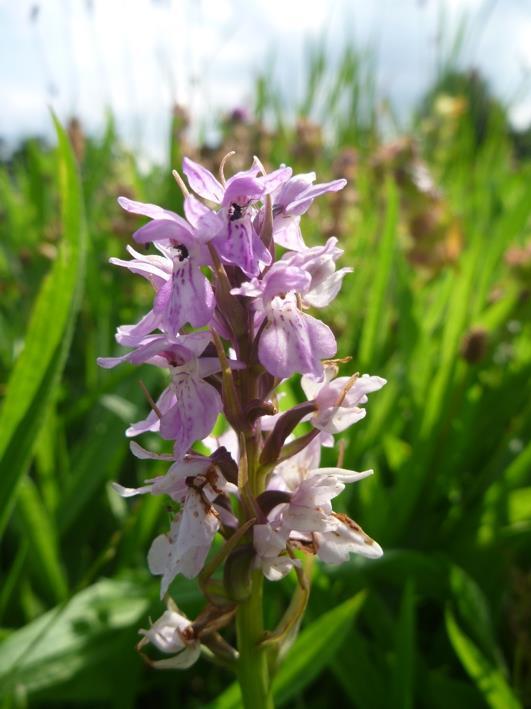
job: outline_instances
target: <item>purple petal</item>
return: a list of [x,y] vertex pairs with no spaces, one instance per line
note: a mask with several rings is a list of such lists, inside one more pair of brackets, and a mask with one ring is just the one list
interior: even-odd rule
[[339,179],[330,182],[309,186],[304,192],[299,195],[297,199],[290,203],[287,208],[287,212],[292,215],[300,215],[307,211],[315,198],[325,193],[332,191],[336,192],[342,189],[346,186],[347,182],[345,179]]
[[199,357],[203,352],[211,340],[210,332],[204,331],[202,332],[195,332],[183,335],[178,338],[178,343],[184,347],[196,357]]
[[215,308],[213,313],[212,318],[210,325],[221,337],[227,340],[231,340],[233,336],[232,332],[228,324],[223,316],[219,313],[219,309]]
[[295,251],[302,251],[307,248],[302,236],[300,225],[300,217],[287,215],[283,214],[279,214],[273,218],[273,238],[274,242],[287,249]]
[[186,157],[183,160],[183,171],[187,177],[191,188],[195,193],[206,199],[216,203],[221,203],[224,191],[222,186],[210,171]]
[[121,356],[115,357],[99,357],[95,360],[99,366],[106,369],[110,369],[116,366],[129,360],[130,353]]
[[227,225],[227,232],[221,236],[216,237],[215,244],[221,258],[226,263],[238,266],[243,270],[246,275],[251,277],[259,274],[261,264],[269,265],[272,259],[271,255],[256,232],[249,217],[233,221],[229,221]]
[[259,178],[264,188],[264,194],[270,194],[273,192],[289,180],[292,174],[292,169],[289,167],[282,167],[264,176]]
[[143,460],[149,459],[169,461],[173,461],[174,460],[173,456],[169,454],[157,453],[148,450],[144,448],[134,441],[130,441],[130,447],[131,453],[136,457]]
[[[151,410],[146,418],[138,422],[131,424],[125,433],[127,437],[133,437],[148,431],[158,431],[160,426],[160,421],[158,415],[155,411]],[[170,410],[174,405],[176,400],[174,392],[168,387],[162,393],[156,403],[157,408],[160,413],[163,414]]]
[[110,263],[127,269],[131,272],[145,277],[153,286],[156,289],[162,286],[165,281],[169,279],[172,271],[173,265],[170,259],[160,256],[154,256],[142,255],[128,247],[128,249],[135,257],[131,260],[125,260],[112,257]]
[[175,441],[174,448],[174,453],[176,460],[181,459],[187,452],[194,442],[207,436],[211,431],[218,415],[222,409],[222,401],[216,389],[200,379],[189,375],[184,375],[174,383],[174,389],[176,393],[176,404],[162,418],[160,424],[160,431],[163,438]]
[[175,265],[171,280],[162,287],[155,298],[154,311],[162,317],[164,327],[169,334],[176,335],[180,329],[185,323],[189,323],[194,327],[202,327],[210,322],[215,304],[215,300],[212,288],[209,281],[199,268],[190,259],[181,264]]
[[133,237],[136,242],[144,244],[159,241],[174,241],[178,243],[192,244],[194,240],[193,232],[190,226],[185,220],[179,217],[180,221],[154,220],[141,227],[141,228],[134,232]]
[[118,483],[114,482],[113,481],[112,486],[113,490],[122,497],[125,498],[131,497],[142,494],[150,493],[153,486],[148,485],[137,488],[133,488],[125,487]]
[[[240,171],[233,176],[233,178],[240,177],[257,177],[260,173],[262,169],[260,163],[260,162],[256,156],[254,156],[252,165],[248,170],[244,170]],[[231,178],[230,177],[229,182]]]
[[221,215],[211,210],[191,194],[184,200],[184,208],[186,217],[188,221],[196,230],[195,235],[198,240],[202,242],[207,242],[217,235],[224,228],[224,221]]
[[222,370],[218,357],[204,357],[199,359],[198,359],[197,363],[199,376],[203,379]]
[[264,187],[259,178],[251,177],[241,177],[236,175],[228,180],[222,202],[222,207],[227,207],[234,202],[239,203],[246,203],[260,198],[264,193]]
[[117,200],[119,204],[124,210],[128,212],[145,216],[155,220],[167,220],[179,222],[183,221],[181,217],[175,213],[171,211],[154,204],[138,202],[121,196]]
[[124,362],[129,362],[133,364],[139,364],[147,362],[158,354],[166,349],[167,345],[167,338],[163,335],[157,335],[144,339],[135,349],[128,353],[118,357],[98,358],[97,363],[104,368],[112,368]]
[[150,333],[159,326],[160,321],[160,317],[151,310],[137,323],[132,325],[125,325],[117,327],[116,339],[118,343],[124,346],[135,347],[141,344],[142,340]]
[[312,185],[316,178],[315,172],[295,175],[285,183],[280,190],[274,201],[275,207],[280,207],[285,209],[291,203],[297,199],[300,194],[301,194]]
[[278,262],[271,267],[263,279],[264,285],[264,298],[268,300],[272,300],[274,296],[294,290],[303,293],[309,288],[311,282],[311,278],[310,274],[295,266],[285,266],[282,262]]

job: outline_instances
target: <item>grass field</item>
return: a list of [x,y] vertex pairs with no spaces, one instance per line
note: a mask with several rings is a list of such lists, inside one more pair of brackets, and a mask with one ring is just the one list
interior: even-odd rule
[[[284,161],[300,171],[316,170],[320,182],[345,175],[350,187],[318,205],[304,218],[309,243],[336,233],[346,253],[342,264],[355,267],[327,316],[339,337],[339,356],[352,356],[351,370],[384,376],[389,384],[371,403],[367,418],[345,435],[345,468],[375,468],[375,476],[341,497],[341,504],[385,549],[381,561],[354,560],[338,569],[318,564],[302,633],[274,684],[277,704],[298,707],[352,706],[364,709],[423,707],[517,707],[531,704],[531,586],[530,305],[531,160],[519,154],[499,103],[478,101],[473,78],[451,76],[438,83],[401,139],[390,144],[381,135],[394,114],[377,97],[369,63],[351,50],[333,77],[318,52],[310,65],[307,97],[294,107],[265,78],[258,81],[250,118],[230,117],[220,126],[224,144],[217,149],[186,148],[183,111],[174,112],[168,164],[144,173],[117,137],[111,120],[102,138],[85,137],[80,126],[70,124],[70,136],[57,124],[57,151],[30,140],[0,170],[0,392],[5,398],[0,414],[0,530],[2,534],[0,604],[0,706],[174,707],[237,707],[239,697],[228,673],[202,661],[185,673],[158,673],[146,668],[134,650],[138,630],[161,613],[157,580],[147,573],[145,558],[151,539],[168,526],[164,501],[153,496],[126,503],[111,490],[111,480],[133,485],[164,470],[131,457],[122,431],[147,409],[138,380],[153,381],[153,372],[124,367],[112,372],[98,370],[96,356],[115,354],[114,331],[118,324],[136,321],[150,299],[150,289],[106,263],[110,256],[122,257],[137,221],[120,212],[115,199],[120,193],[179,210],[181,197],[169,173],[187,151],[215,165],[226,150],[237,149],[234,170],[257,153],[270,168]],[[195,584],[177,579],[171,591],[182,608],[193,615],[202,601]],[[268,586],[270,620],[277,618],[294,588],[293,578]]]

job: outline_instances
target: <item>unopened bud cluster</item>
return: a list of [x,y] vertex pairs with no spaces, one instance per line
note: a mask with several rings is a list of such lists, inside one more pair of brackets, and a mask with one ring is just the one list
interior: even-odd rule
[[[223,658],[233,652],[218,632],[232,617],[249,592],[252,576],[258,569],[272,582],[294,570],[299,574],[301,551],[332,565],[342,563],[353,553],[377,558],[383,551],[351,518],[333,511],[331,501],[349,484],[370,475],[372,471],[355,472],[338,467],[320,467],[321,446],[334,446],[334,436],[365,416],[366,395],[381,388],[386,380],[375,376],[339,376],[335,337],[327,325],[307,311],[326,307],[336,296],[350,268],[335,268],[342,252],[333,236],[323,245],[307,248],[299,224],[316,197],[345,187],[345,179],[317,185],[315,173],[293,175],[289,166],[267,173],[256,157],[250,168],[225,180],[222,165],[219,178],[186,157],[182,166],[190,188],[174,173],[184,193],[184,218],[161,207],[119,198],[122,209],[151,219],[132,236],[139,245],[152,244],[158,253],[141,253],[127,246],[131,259],[110,261],[148,279],[154,290],[153,306],[138,323],[117,328],[116,341],[130,350],[121,356],[99,359],[100,366],[110,368],[124,362],[150,364],[166,371],[167,386],[151,400],[151,410],[145,419],[131,424],[125,433],[129,438],[153,431],[172,443],[171,454],[152,453],[133,441],[130,446],[134,456],[168,461],[168,472],[138,488],[114,487],[125,497],[141,494],[166,495],[179,506],[168,530],[153,541],[147,557],[150,571],[161,576],[161,597],[165,597],[175,576],[197,577],[208,602],[201,616],[191,623],[169,599],[168,610],[143,635],[140,648],[149,643],[171,657],[152,663],[156,666],[186,668],[198,659],[202,646]],[[279,385],[297,374],[307,401],[286,411],[278,411]],[[220,413],[227,423],[219,436],[211,435]],[[221,542],[209,556],[216,534]],[[213,575],[223,566],[222,581]],[[199,441],[206,454],[192,448]]]

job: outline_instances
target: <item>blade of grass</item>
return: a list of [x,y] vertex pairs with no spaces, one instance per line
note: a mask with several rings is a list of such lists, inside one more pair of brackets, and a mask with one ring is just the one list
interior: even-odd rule
[[364,371],[373,364],[376,351],[382,339],[382,331],[381,324],[384,319],[385,305],[385,296],[389,283],[394,253],[398,215],[398,195],[395,182],[389,177],[386,182],[386,211],[384,225],[378,250],[376,257],[377,269],[373,279],[369,300],[370,306],[367,312],[361,336],[359,355],[360,368]]
[[415,588],[412,581],[408,580],[403,593],[398,621],[395,627],[395,661],[393,673],[392,694],[394,698],[393,705],[405,709],[414,707],[415,659]]
[[58,141],[58,175],[61,197],[61,214],[63,237],[56,259],[39,292],[26,335],[24,348],[14,367],[7,385],[4,404],[0,416],[0,458],[2,462],[2,473],[0,477],[0,535],[8,521],[14,502],[18,483],[26,472],[31,459],[35,441],[49,404],[55,394],[71,341],[74,322],[81,294],[86,241],[81,190],[74,157],[65,132],[54,115],[54,120]]
[[68,584],[66,575],[62,562],[57,538],[52,520],[43,504],[35,485],[31,479],[25,478],[19,484],[17,495],[17,503],[15,517],[21,535],[29,544],[29,559],[36,573],[36,583],[45,594],[47,599],[54,604],[65,600],[68,594]]
[[494,709],[520,709],[522,705],[510,687],[500,669],[492,664],[481,652],[473,642],[460,628],[452,612],[447,608],[445,615],[446,627],[450,641],[463,666],[482,694],[488,706]]

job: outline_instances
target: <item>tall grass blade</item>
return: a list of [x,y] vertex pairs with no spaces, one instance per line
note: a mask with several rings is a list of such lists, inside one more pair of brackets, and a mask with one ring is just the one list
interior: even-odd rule
[[31,460],[34,444],[48,407],[56,392],[56,388],[67,356],[82,288],[86,241],[81,188],[73,153],[64,130],[53,116],[58,140],[58,175],[61,198],[61,218],[63,237],[56,259],[39,292],[26,335],[24,348],[14,367],[7,385],[5,400],[0,416],[0,535],[5,527],[14,503],[17,486],[26,471]]

